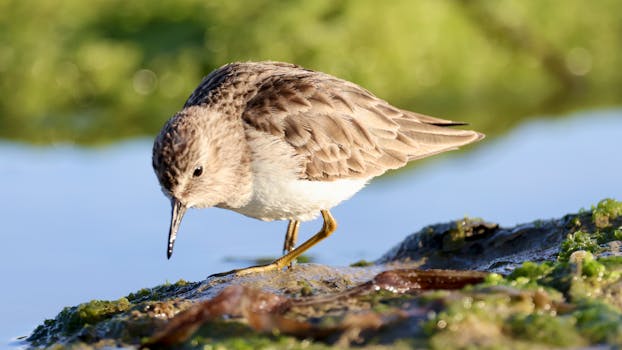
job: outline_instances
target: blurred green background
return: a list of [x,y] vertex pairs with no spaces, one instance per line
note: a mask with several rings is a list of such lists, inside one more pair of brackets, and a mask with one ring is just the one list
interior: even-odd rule
[[62,142],[96,144],[132,137],[156,134],[166,119],[179,109],[204,75],[227,62],[243,60],[273,60],[288,61],[354,81],[399,107],[449,119],[468,121],[475,129],[495,135],[532,116],[561,114],[572,109],[622,105],[622,1],[540,0],[463,1],[458,0],[346,1],[322,0],[309,1],[105,0],[18,1],[5,0],[0,5],[0,137],[37,143]]

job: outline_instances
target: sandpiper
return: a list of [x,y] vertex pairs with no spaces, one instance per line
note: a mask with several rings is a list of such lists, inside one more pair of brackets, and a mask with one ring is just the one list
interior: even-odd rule
[[[289,220],[284,246],[285,255],[269,264],[231,271],[219,275],[233,274],[238,275],[284,268],[311,247],[334,232],[337,225],[329,210],[358,192],[373,178],[391,169],[397,169],[411,161],[454,149],[484,138],[483,134],[473,131],[448,128],[463,123],[440,119],[400,109],[379,98],[360,86],[327,74],[280,62],[246,62],[228,64],[210,73],[193,92],[181,110],[168,120],[155,140],[153,150],[153,167],[165,195],[171,200],[172,210],[166,257],[171,257],[178,228],[187,208],[221,207],[261,220]],[[319,213],[324,218],[321,231],[294,249],[300,222],[315,218]]]

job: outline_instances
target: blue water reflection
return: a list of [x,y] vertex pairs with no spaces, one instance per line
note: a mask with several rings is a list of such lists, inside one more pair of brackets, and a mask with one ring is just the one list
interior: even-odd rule
[[[26,334],[45,318],[51,318],[65,305],[73,305],[92,299],[115,299],[137,289],[179,279],[199,280],[212,273],[240,267],[226,257],[276,256],[280,251],[286,222],[264,223],[221,209],[190,210],[182,224],[173,258],[169,261],[164,257],[170,204],[160,192],[150,164],[151,140],[139,140],[101,149],[89,150],[67,146],[41,148],[0,142],[0,178],[4,186],[0,212],[2,217],[0,267],[3,284],[0,294],[4,316],[0,322],[0,339]],[[332,212],[340,224],[338,232],[309,252],[320,263],[343,265],[361,259],[375,259],[410,233],[428,224],[470,215],[508,225],[540,218],[555,217],[587,207],[605,197],[622,198],[620,151],[622,147],[622,110],[580,113],[560,121],[535,121],[518,128],[503,139],[486,139],[471,152],[449,154],[414,170],[376,181]],[[321,225],[318,221],[301,225],[301,238],[306,238]]]

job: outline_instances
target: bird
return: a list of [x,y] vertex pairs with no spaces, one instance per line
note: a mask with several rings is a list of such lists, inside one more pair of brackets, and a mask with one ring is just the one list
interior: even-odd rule
[[[405,166],[408,162],[451,150],[482,139],[485,135],[475,131],[451,128],[465,123],[437,118],[401,109],[390,104],[359,85],[328,74],[285,62],[265,61],[261,62],[234,62],[216,69],[206,76],[188,98],[183,107],[166,122],[153,143],[152,164],[162,191],[171,201],[171,214],[166,257],[171,258],[180,223],[188,208],[224,208],[263,221],[288,220],[282,256],[270,263],[220,273],[213,276],[242,275],[284,269],[291,266],[300,255],[335,231],[338,224],[329,211],[335,206],[351,197],[372,179],[390,170]],[[323,219],[322,229],[295,248],[300,223],[313,219],[320,215]]]

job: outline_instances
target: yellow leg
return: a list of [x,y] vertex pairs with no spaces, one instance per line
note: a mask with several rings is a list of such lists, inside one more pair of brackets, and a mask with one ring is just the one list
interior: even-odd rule
[[293,250],[296,244],[299,226],[300,222],[297,220],[290,220],[288,225],[285,239],[283,249],[283,254],[286,254]]
[[[296,244],[298,233],[299,226],[300,222],[297,220],[290,220],[288,224],[286,235],[283,248],[283,253],[284,255],[288,253],[293,250]],[[288,266],[288,270],[292,268],[296,262],[294,259]]]
[[255,266],[212,275],[209,277],[218,277],[230,275],[240,276],[255,273],[276,270],[280,270],[287,266],[294,260],[310,248],[331,234],[336,230],[337,226],[336,222],[328,210],[322,210],[321,212],[324,222],[321,230],[298,247],[292,250],[283,256],[268,264]]

